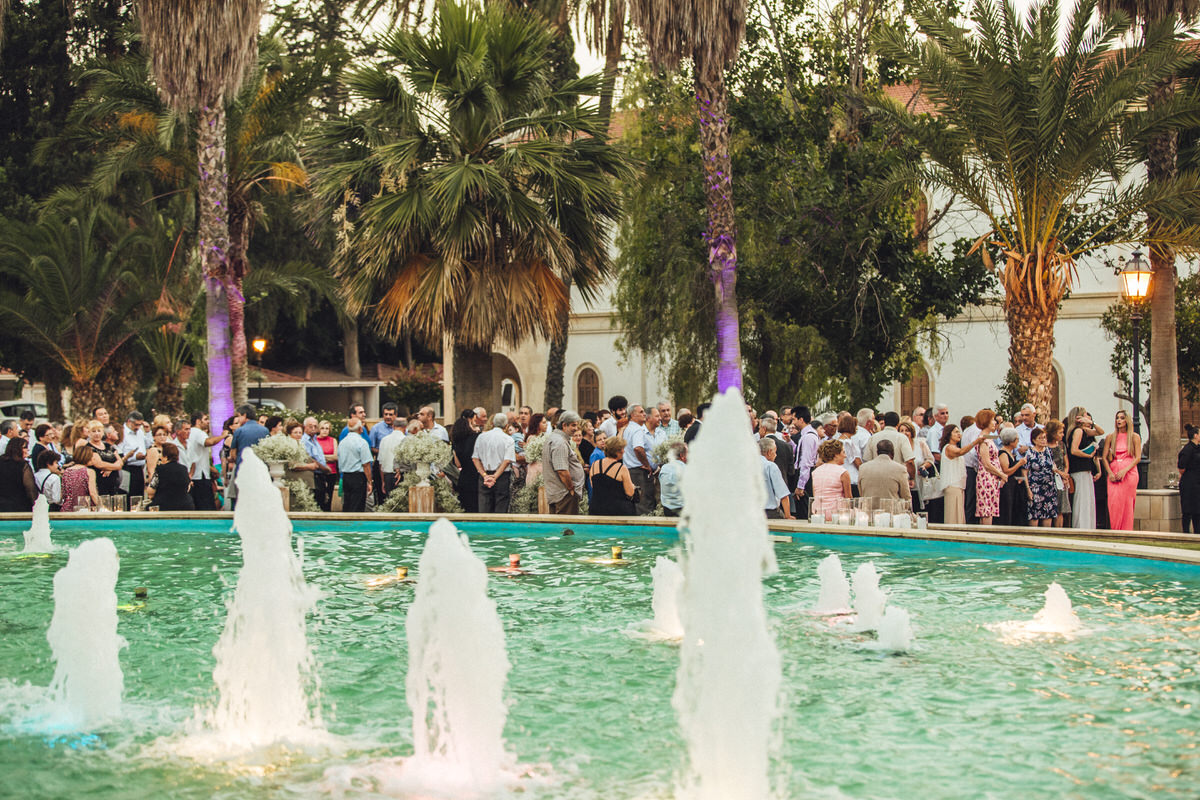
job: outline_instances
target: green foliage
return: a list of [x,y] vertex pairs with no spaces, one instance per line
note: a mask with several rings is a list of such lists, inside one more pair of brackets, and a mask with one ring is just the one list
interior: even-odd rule
[[[378,513],[407,513],[409,509],[408,495],[411,488],[419,483],[421,479],[415,472],[406,473],[398,485],[387,496],[382,504],[375,509]],[[430,481],[435,491],[435,510],[440,513],[461,513],[463,509],[449,481],[443,477],[430,476]]]
[[993,404],[993,410],[1007,420],[1014,420],[1016,415],[1025,404],[1032,401],[1017,372],[1010,368],[1006,374],[1004,382],[996,387],[1000,393],[999,397]]
[[346,79],[358,111],[354,117],[329,123],[318,140],[317,193],[337,229],[339,271],[355,311],[372,306],[375,325],[391,333],[406,328],[428,343],[438,343],[443,332],[452,331],[462,347],[488,347],[496,340],[518,342],[533,334],[551,335],[565,297],[564,276],[589,295],[609,272],[607,231],[619,210],[613,179],[621,174],[625,163],[606,140],[604,127],[594,108],[578,101],[599,91],[596,76],[555,83],[549,49],[552,37],[539,19],[492,4],[441,2],[429,29],[395,32],[380,39],[383,61],[352,71]]
[[289,511],[296,512],[317,512],[321,511],[313,492],[301,480],[287,480],[283,483],[289,490],[290,503]]
[[[909,142],[864,121],[854,124],[841,110],[847,94],[792,74],[790,93],[784,86],[784,70],[772,41],[751,25],[743,55],[730,75],[734,199],[738,221],[738,297],[747,397],[754,403],[776,406],[805,400],[811,405],[845,407],[875,404],[885,384],[909,377],[919,338],[933,334],[938,319],[955,315],[967,303],[978,302],[993,285],[983,265],[966,258],[965,249],[926,254],[917,235],[913,196],[885,197],[879,178],[888,168],[919,156]],[[625,331],[624,347],[640,350],[668,366],[668,382],[679,401],[691,403],[715,389],[714,301],[703,243],[704,207],[696,128],[691,119],[692,98],[686,82],[650,76],[628,88],[641,111],[626,138],[645,171],[627,185],[626,207],[639,209],[623,223],[618,237],[620,275],[615,299]]]
[[[1177,364],[1180,385],[1186,398],[1193,402],[1200,401],[1200,272],[1179,280],[1175,295],[1176,317]],[[1133,329],[1130,305],[1126,301],[1118,300],[1107,309],[1101,321],[1101,327],[1107,340],[1113,343],[1110,364],[1113,374],[1121,384],[1121,391],[1128,396],[1132,394]],[[1151,307],[1146,303],[1141,307],[1144,317],[1140,324],[1142,379],[1142,398],[1149,398],[1150,374]]]
[[442,396],[442,387],[441,380],[434,371],[418,368],[400,372],[379,390],[382,402],[394,402],[403,413],[413,414],[422,406],[436,402]]
[[510,504],[510,513],[517,514],[536,514],[538,510],[538,490],[543,484],[543,477],[540,472],[532,482],[528,482],[513,494]]

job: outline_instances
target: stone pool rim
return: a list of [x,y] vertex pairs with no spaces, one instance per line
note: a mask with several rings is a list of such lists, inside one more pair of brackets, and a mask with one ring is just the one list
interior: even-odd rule
[[[1010,547],[1140,559],[1200,566],[1200,549],[1193,550],[1172,546],[1176,544],[1200,544],[1200,536],[1178,533],[988,526],[958,527],[932,524],[927,530],[818,525],[800,521],[772,520],[769,527],[776,542],[807,541],[820,536],[897,540],[909,542],[954,543],[994,547]],[[431,522],[443,516],[455,523],[553,524],[561,526],[643,528],[646,535],[674,535],[677,519],[662,517],[608,517],[500,514],[413,514],[294,512],[288,515],[295,522],[324,524],[336,529],[370,522],[373,526]],[[227,522],[232,526],[233,512],[171,512],[77,513],[59,512],[50,514],[51,521],[70,524],[87,523],[104,527],[109,523],[132,521],[162,521]],[[1,513],[0,518],[0,535],[18,535],[28,527],[32,515],[19,513]]]

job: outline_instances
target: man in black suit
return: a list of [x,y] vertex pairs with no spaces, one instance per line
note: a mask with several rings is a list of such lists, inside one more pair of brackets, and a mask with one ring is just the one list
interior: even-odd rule
[[773,438],[776,442],[776,454],[775,461],[790,491],[794,493],[796,485],[796,470],[794,465],[795,455],[793,447],[778,431],[778,424],[776,418],[772,415],[763,417],[759,423],[759,438]]
[[690,446],[692,442],[699,434],[703,418],[707,410],[711,407],[711,403],[706,402],[698,404],[696,412],[696,419],[684,434],[684,442]]

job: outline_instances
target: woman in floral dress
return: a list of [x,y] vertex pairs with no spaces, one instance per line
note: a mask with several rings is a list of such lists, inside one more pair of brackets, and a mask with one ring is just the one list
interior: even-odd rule
[[1048,439],[1046,429],[1034,429],[1031,435],[1032,448],[1026,455],[1028,498],[1027,514],[1031,525],[1051,527],[1058,517],[1060,505],[1059,493],[1055,479],[1056,475],[1056,467],[1053,454],[1047,444]]
[[994,412],[985,408],[976,416],[975,423],[980,431],[979,459],[976,482],[976,512],[980,525],[991,525],[993,518],[999,514],[1000,488],[1007,479],[999,465],[998,449],[995,443],[996,420]]

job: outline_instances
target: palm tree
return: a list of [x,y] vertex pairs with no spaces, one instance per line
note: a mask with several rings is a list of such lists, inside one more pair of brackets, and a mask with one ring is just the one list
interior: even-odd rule
[[207,362],[209,381],[209,409],[212,420],[223,420],[232,414],[235,394],[232,363],[246,360],[245,336],[231,335],[230,317],[241,318],[242,301],[235,274],[230,265],[228,160],[226,152],[226,99],[237,92],[247,69],[255,62],[263,0],[212,0],[200,4],[173,0],[138,0],[137,9],[156,82],[165,102],[182,115],[197,111],[198,239],[206,293]]
[[628,9],[626,0],[582,0],[585,38],[588,47],[594,52],[603,53],[605,58],[604,78],[599,99],[600,116],[606,121],[610,120],[614,101],[616,83],[624,41]]
[[[265,192],[282,193],[302,187],[307,180],[298,151],[299,137],[310,98],[322,77],[322,63],[296,65],[284,57],[276,41],[264,40],[255,69],[249,70],[244,88],[226,103],[229,244],[227,263],[236,297],[245,298],[244,280],[250,268],[248,252],[252,235],[264,216],[260,199]],[[88,89],[72,110],[69,128],[61,135],[102,155],[87,185],[96,196],[106,198],[121,193],[127,177],[149,175],[166,191],[195,191],[198,180],[195,157],[196,129],[188,123],[188,117],[167,106],[156,94],[144,58],[128,57],[97,64],[83,73]],[[235,404],[247,400],[244,302],[238,302],[230,308],[230,326],[233,345],[232,382]],[[41,151],[58,146],[56,137],[39,144]]]
[[730,152],[725,67],[736,58],[745,30],[746,0],[689,0],[671,3],[659,0],[630,0],[631,19],[643,32],[652,64],[674,70],[684,58],[692,58],[698,112],[701,150],[704,166],[708,226],[705,235],[709,253],[709,272],[716,291],[717,386],[720,393],[731,387],[743,388],[736,292],[737,255]]
[[[1178,438],[1180,417],[1175,302],[1177,275],[1174,262],[1175,252],[1169,247],[1151,245],[1150,259],[1154,274],[1150,297],[1151,315],[1150,356],[1151,374],[1149,428],[1151,443],[1159,443],[1157,457],[1150,461],[1148,485],[1154,487],[1164,486],[1174,471],[1174,445]],[[1200,0],[1100,0],[1099,9],[1102,14],[1123,13],[1140,23],[1145,29],[1173,18],[1194,21],[1200,9]],[[1149,143],[1146,162],[1148,180],[1154,182],[1172,178],[1176,173],[1178,138],[1176,130],[1161,132]],[[1150,107],[1158,107],[1175,94],[1177,75],[1169,75],[1161,80],[1149,97]],[[1160,225],[1159,221],[1153,218],[1147,221],[1152,230]]]
[[127,369],[112,369],[114,360],[132,338],[161,321],[154,304],[163,290],[146,234],[108,206],[96,205],[31,224],[9,222],[0,234],[0,271],[5,289],[0,290],[0,318],[37,353],[59,366],[67,379],[75,413],[101,404],[117,409],[131,408],[132,384]]
[[620,211],[615,179],[625,174],[624,160],[607,141],[597,112],[578,101],[599,91],[596,76],[552,84],[549,33],[540,19],[498,5],[440,3],[428,32],[396,31],[379,42],[387,64],[353,71],[345,80],[362,111],[354,118],[330,124],[316,144],[323,166],[316,169],[316,189],[337,228],[338,267],[352,313],[372,307],[376,326],[392,336],[404,328],[432,345],[444,344],[445,357],[475,362],[460,374],[461,382],[476,381],[476,393],[491,389],[490,347],[497,341],[515,344],[532,335],[552,336],[560,309],[567,303],[562,274],[588,297],[609,272],[608,232]]
[[[929,8],[914,14],[923,43],[895,29],[879,39],[881,53],[912,69],[921,89],[937,108],[936,116],[912,117],[896,103],[878,109],[922,146],[927,160],[899,168],[892,176],[895,188],[932,187],[955,194],[987,220],[990,230],[975,243],[989,267],[994,253],[1003,258],[1004,309],[1010,334],[1009,363],[1040,414],[1049,415],[1055,323],[1059,305],[1072,284],[1077,258],[1105,246],[1139,242],[1192,249],[1200,239],[1198,205],[1200,182],[1194,174],[1180,175],[1146,183],[1129,177],[1147,143],[1163,131],[1195,123],[1198,116],[1195,101],[1179,96],[1147,110],[1145,102],[1162,80],[1192,61],[1170,24],[1149,26],[1143,48],[1121,49],[1129,21],[1118,16],[1092,24],[1095,0],[1082,0],[1060,38],[1058,2],[1048,0],[1019,18],[1011,1],[974,0],[971,32]],[[1144,223],[1147,213],[1163,221],[1151,229]]]

